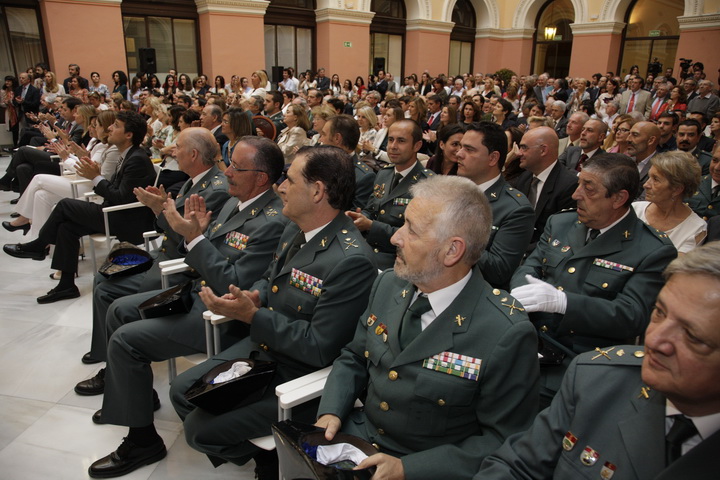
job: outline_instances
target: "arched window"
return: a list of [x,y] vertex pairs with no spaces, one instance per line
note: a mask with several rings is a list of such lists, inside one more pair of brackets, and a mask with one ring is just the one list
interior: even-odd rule
[[[24,1],[20,2],[13,2],[14,6],[0,6],[0,74],[3,78],[7,75],[16,76],[24,72],[26,68],[31,67],[40,62],[45,62],[47,57],[42,34],[42,25],[38,9],[37,2]],[[4,116],[1,110],[0,115]]]
[[640,73],[644,78],[649,72],[648,67],[656,58],[662,73],[665,69],[674,65],[679,38],[679,26],[677,17],[684,14],[684,4],[682,0],[635,0],[628,9],[626,17],[627,26],[625,30],[619,73],[622,79],[629,73],[631,66],[638,65]]
[[265,41],[266,69],[270,74],[272,66],[293,67],[298,74],[307,70],[314,70],[315,49],[314,38],[315,24],[315,0],[271,0],[264,18],[265,28]]
[[452,20],[455,24],[450,37],[450,42],[449,75],[454,76],[460,75],[464,73],[471,73],[473,70],[472,60],[476,29],[476,17],[474,8],[469,0],[457,0],[453,9],[452,16]]
[[380,70],[392,73],[402,85],[404,57],[404,43],[406,27],[406,10],[403,0],[372,0],[371,10],[375,13],[370,28],[371,39],[370,52],[370,61],[371,73],[376,74]]
[[536,22],[536,34],[534,38],[535,47],[534,48],[533,73],[539,74],[547,71],[551,77],[563,77],[568,75],[572,48],[572,32],[570,26],[575,20],[575,12],[570,0],[549,0],[540,9]]
[[192,77],[200,73],[200,60],[197,21],[198,17],[196,4],[191,0],[158,0],[151,2],[140,0],[123,0],[121,7],[126,50],[127,70],[131,76],[140,71],[139,49],[144,48],[155,48],[157,74],[160,79],[171,69],[176,69],[178,74],[185,73]]

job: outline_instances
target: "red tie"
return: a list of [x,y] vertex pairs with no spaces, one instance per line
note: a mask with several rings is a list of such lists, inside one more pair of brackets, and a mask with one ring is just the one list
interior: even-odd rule
[[635,93],[632,93],[631,98],[628,104],[627,112],[625,113],[630,113],[633,111],[635,100]]
[[587,156],[584,152],[580,157],[580,158],[576,166],[576,171],[579,172],[583,169],[581,168],[588,158],[588,154]]
[[653,108],[652,114],[651,116],[651,120],[655,120],[657,116],[659,110],[663,104],[664,103],[662,99],[658,98],[659,99],[656,99],[655,105]]

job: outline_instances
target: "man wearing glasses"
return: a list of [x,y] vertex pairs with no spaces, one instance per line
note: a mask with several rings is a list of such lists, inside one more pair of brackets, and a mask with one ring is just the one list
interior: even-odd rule
[[[231,164],[226,170],[228,193],[233,196],[225,205],[215,221],[210,223],[211,214],[201,196],[193,195],[186,201],[184,219],[176,212],[174,200],[168,199],[165,204],[165,216],[173,230],[185,238],[180,248],[187,250],[185,260],[195,276],[191,293],[192,305],[188,313],[142,319],[137,307],[143,302],[158,294],[159,290],[128,296],[113,302],[107,315],[107,365],[104,381],[103,408],[93,415],[93,422],[128,426],[130,430],[118,450],[90,465],[89,475],[94,478],[109,478],[126,474],[142,466],[164,458],[167,449],[154,427],[153,411],[159,409],[159,400],[152,387],[152,370],[149,363],[205,351],[205,337],[202,313],[206,308],[198,294],[202,287],[210,288],[219,295],[227,294],[230,283],[246,290],[259,278],[272,261],[274,252],[287,220],[282,213],[282,203],[271,187],[281,175],[284,162],[282,151],[270,140],[258,137],[243,137],[234,150]],[[222,333],[223,346],[228,346],[247,335],[249,331],[239,322],[229,322]]]

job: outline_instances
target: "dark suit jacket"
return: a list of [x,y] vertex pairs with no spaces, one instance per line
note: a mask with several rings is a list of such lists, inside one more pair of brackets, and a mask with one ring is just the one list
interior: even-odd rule
[[563,116],[560,120],[557,121],[555,126],[554,129],[558,136],[558,138],[563,138],[567,136],[566,127],[568,122],[567,118]]
[[[13,104],[18,108],[18,112],[22,115],[29,112],[38,113],[41,99],[41,92],[30,83],[24,100],[21,104],[13,99]],[[14,97],[21,97],[23,86],[20,86],[14,90]]]
[[213,134],[216,140],[220,147],[222,147],[229,140],[227,136],[223,134],[221,128],[218,128]]
[[[575,171],[578,163],[583,153],[582,148],[578,146],[568,146],[566,150],[562,153],[558,159],[559,163],[563,164],[567,169],[571,171]],[[594,156],[605,152],[602,148],[601,148],[594,153]]]
[[[532,237],[527,251],[531,252],[535,247],[545,227],[546,222],[550,216],[564,209],[576,207],[576,203],[571,197],[578,185],[578,179],[576,175],[568,170],[558,161],[552,169],[542,187],[535,207],[535,223]],[[513,182],[514,186],[528,197],[534,174],[526,170]]]
[[326,76],[326,77],[321,78],[317,78],[317,86],[316,88],[321,91],[330,89],[330,78]]
[[[105,179],[101,180],[94,189],[95,193],[103,197],[102,207],[119,205],[136,202],[137,199],[133,192],[134,187],[144,187],[154,184],[156,174],[151,161],[143,149],[139,147],[132,147],[127,153],[118,170],[109,181]],[[118,238],[139,244],[142,240],[142,232],[151,229],[154,223],[154,216],[151,209],[146,207],[110,213],[109,217],[112,229]]]
[[[429,128],[431,130],[435,131],[439,129],[440,125],[440,112],[438,112],[438,113],[435,117],[432,123],[428,122]],[[430,115],[429,114],[428,119],[429,120],[430,119]]]
[[[718,467],[714,457],[720,449],[720,432],[715,433],[667,467],[665,465],[665,396],[650,388],[646,398],[640,390],[645,386],[640,377],[641,359],[632,355],[643,348],[630,345],[621,345],[609,352],[609,359],[592,352],[581,355],[574,360],[552,405],[541,413],[527,432],[513,436],[496,452],[485,460],[475,480],[493,480],[509,478],[571,480],[610,478],[614,472],[606,466],[611,463],[616,469],[613,478],[636,480],[707,479],[718,478]],[[597,461],[588,466],[582,462],[581,455],[587,446],[599,453]],[[569,440],[565,433],[572,433]],[[618,356],[620,350],[624,355]]]

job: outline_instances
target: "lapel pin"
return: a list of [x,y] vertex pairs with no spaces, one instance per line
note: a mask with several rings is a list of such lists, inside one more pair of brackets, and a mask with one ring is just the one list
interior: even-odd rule
[[462,322],[467,318],[465,317],[460,316],[462,315],[457,315],[455,318],[455,324],[456,322],[458,326],[462,326]]
[[641,392],[638,398],[643,398],[648,399],[649,397],[649,393],[651,389],[648,387],[645,386],[641,387]]

